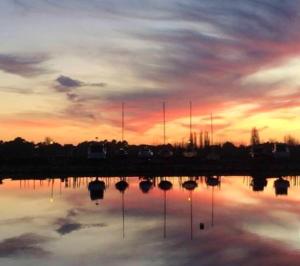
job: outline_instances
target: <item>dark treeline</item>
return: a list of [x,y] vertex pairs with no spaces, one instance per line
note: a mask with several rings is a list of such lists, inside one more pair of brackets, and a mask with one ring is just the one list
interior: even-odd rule
[[[123,148],[128,152],[127,157],[130,158],[136,158],[139,150],[146,146],[144,145],[131,145],[124,141],[123,142],[114,140],[110,141],[105,140],[101,141],[82,142],[77,145],[67,144],[63,145],[52,141],[46,141],[38,143],[31,142],[19,137],[11,141],[0,141],[0,158],[1,162],[21,160],[65,160],[74,159],[83,160],[87,159],[88,149],[92,143],[98,143],[104,145],[107,151],[107,159],[117,158],[118,151]],[[224,160],[249,159],[252,146],[243,146],[245,145],[236,146],[230,142],[225,142],[224,144],[200,147],[196,147],[197,153],[197,158],[202,159],[208,159],[210,154],[213,152],[218,155],[218,158]],[[169,144],[165,145],[147,145],[154,153],[154,158],[159,157],[159,151],[165,147],[172,150],[174,154],[172,158],[181,158],[185,147]],[[291,159],[295,159],[300,158],[300,145],[290,144],[289,147]],[[270,142],[259,145],[266,151],[271,152],[274,144]]]

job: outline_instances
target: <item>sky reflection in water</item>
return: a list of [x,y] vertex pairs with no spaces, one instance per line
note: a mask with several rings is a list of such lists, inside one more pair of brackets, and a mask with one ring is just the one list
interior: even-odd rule
[[[269,179],[264,191],[252,192],[251,177],[222,177],[220,186],[208,187],[203,177],[197,180],[198,187],[191,191],[184,189],[181,184],[189,178],[166,178],[173,183],[173,188],[165,192],[157,187],[161,179],[156,179],[154,187],[144,194],[139,187],[140,178],[130,177],[125,180],[130,184],[123,194],[114,187],[121,178],[101,178],[107,184],[102,199],[91,201],[88,189],[88,183],[96,178],[70,178],[62,183],[60,179],[50,180],[22,181],[5,179],[0,187],[0,265],[117,265],[294,265],[298,265],[300,257],[300,197],[297,179],[289,177],[290,187],[286,196],[275,196],[274,179]],[[204,223],[204,230],[200,230],[200,223]]]

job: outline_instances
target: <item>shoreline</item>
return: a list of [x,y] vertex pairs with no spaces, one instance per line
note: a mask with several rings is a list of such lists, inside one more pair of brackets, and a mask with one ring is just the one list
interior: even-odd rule
[[40,163],[28,162],[14,162],[0,164],[0,177],[10,176],[8,177],[22,177],[26,176],[35,177],[63,177],[72,176],[76,177],[91,176],[182,176],[200,176],[213,175],[224,176],[237,175],[269,177],[274,176],[300,175],[300,160],[285,160],[281,161],[277,160],[222,160],[214,161],[200,160],[196,158],[184,160],[165,160],[159,159],[148,161],[127,159],[96,161],[89,161],[85,160],[79,161],[52,161]]

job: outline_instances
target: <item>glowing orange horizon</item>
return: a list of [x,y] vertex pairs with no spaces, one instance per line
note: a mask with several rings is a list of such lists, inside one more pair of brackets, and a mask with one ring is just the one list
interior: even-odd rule
[[[0,54],[0,139],[9,140],[18,136],[37,142],[48,136],[60,143],[76,143],[96,139],[121,139],[121,102],[125,102],[125,137],[129,143],[137,144],[142,143],[157,144],[162,143],[162,101],[167,102],[167,141],[171,143],[186,142],[189,137],[188,123],[189,119],[188,101],[193,100],[193,132],[209,131],[209,114],[214,113],[215,142],[231,141],[237,144],[249,142],[251,127],[257,127],[260,131],[261,139],[265,141],[271,139],[281,141],[285,135],[300,137],[300,95],[299,91],[300,49],[300,36],[297,26],[300,21],[296,11],[299,5],[291,6],[284,2],[274,8],[261,3],[227,3],[228,7],[217,14],[213,10],[220,8],[214,3],[200,5],[193,1],[180,7],[172,3],[149,3],[148,9],[131,4],[124,5],[121,12],[116,5],[109,8],[101,2],[90,11],[88,3],[72,6],[73,13],[62,15],[70,8],[66,0],[58,6],[47,3],[33,4],[26,9],[14,1],[6,1],[0,11],[0,16],[8,30],[0,32],[2,42]],[[191,8],[191,15],[195,9],[207,16],[190,17],[183,6]],[[42,11],[48,15],[42,24],[37,14]],[[275,12],[281,10],[291,10],[291,18],[287,20],[285,12]],[[259,25],[248,20],[255,15]],[[114,19],[110,12],[118,14],[119,20]],[[154,24],[148,22],[153,15],[156,19]],[[45,32],[45,28],[51,29],[56,24],[55,30]],[[87,8],[94,16],[92,20]],[[241,12],[249,16],[240,17]],[[14,37],[8,38],[12,33]]]

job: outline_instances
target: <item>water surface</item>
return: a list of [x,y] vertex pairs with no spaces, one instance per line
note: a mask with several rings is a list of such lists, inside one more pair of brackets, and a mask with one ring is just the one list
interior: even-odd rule
[[[262,191],[253,191],[251,177],[222,177],[220,185],[209,186],[204,177],[195,178],[177,177],[149,179],[154,184],[147,194],[140,189],[141,178],[131,177],[124,179],[130,185],[124,192],[117,190],[115,186],[121,178],[100,178],[99,181],[104,181],[106,187],[102,195],[98,193],[98,199],[92,201],[87,185],[96,178],[82,178],[31,180],[18,180],[4,179],[0,189],[0,265],[10,266],[29,265],[93,265],[208,265],[299,265],[300,257],[300,191],[298,178],[286,177],[290,184],[287,195],[276,195],[274,185],[275,179],[268,179]],[[194,190],[188,190],[182,186],[184,182],[192,179],[198,184]],[[159,184],[162,179],[172,182],[173,187],[168,190],[159,189]]]

